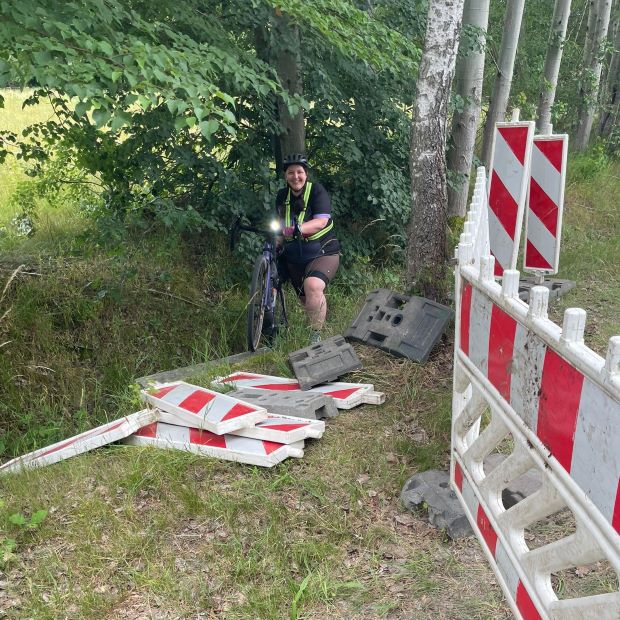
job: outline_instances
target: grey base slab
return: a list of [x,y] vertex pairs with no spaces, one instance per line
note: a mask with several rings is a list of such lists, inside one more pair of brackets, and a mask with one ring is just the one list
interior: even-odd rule
[[558,279],[554,278],[545,278],[543,282],[537,285],[534,277],[529,277],[527,278],[522,278],[519,283],[519,298],[524,302],[529,303],[530,291],[533,286],[544,286],[549,289],[549,300],[557,299],[571,290],[576,287],[576,282],[571,280]]
[[222,364],[234,364],[271,351],[267,347],[263,347],[254,352],[244,352],[237,354],[195,365],[157,373],[139,378],[135,381],[144,388],[151,382],[160,383],[164,383],[183,380],[190,376],[195,375]]
[[378,348],[394,355],[404,357],[416,362],[424,363],[448,326],[454,313],[449,307],[421,297],[403,295],[386,289],[376,289],[368,293],[364,305],[356,318],[344,334],[347,340],[355,340]]
[[449,537],[453,540],[473,535],[473,531],[462,507],[450,484],[449,473],[437,470],[429,470],[412,476],[405,484],[400,495],[402,503],[410,510],[421,507],[427,506],[429,521],[431,525],[446,531]]
[[228,395],[256,406],[264,407],[268,412],[279,415],[291,416],[309,419],[315,419],[332,418],[338,416],[338,410],[334,401],[330,396],[317,393],[287,392],[241,388],[228,393]]
[[302,390],[306,390],[318,385],[336,380],[345,374],[362,368],[362,364],[353,347],[346,341],[342,335],[338,335],[296,351],[289,354],[289,362]]

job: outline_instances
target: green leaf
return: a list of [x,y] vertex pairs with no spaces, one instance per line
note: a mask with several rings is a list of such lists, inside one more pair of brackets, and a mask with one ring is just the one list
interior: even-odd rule
[[110,126],[112,131],[116,131],[125,125],[129,124],[131,121],[131,115],[121,111],[115,113]]
[[20,513],[15,513],[9,516],[9,522],[15,525],[22,526],[26,524],[26,519],[24,515]]
[[186,118],[182,116],[175,118],[174,124],[175,130],[179,131],[187,126]]
[[97,128],[100,128],[106,124],[110,118],[111,114],[109,110],[105,108],[98,108],[93,113],[93,119]]
[[80,101],[75,107],[75,114],[79,117],[80,117],[84,116],[86,112],[90,109],[91,105],[90,101]]
[[113,56],[114,52],[112,47],[108,41],[101,41],[99,44],[99,48],[101,51],[109,56]]
[[29,525],[31,527],[36,527],[41,524],[41,522],[48,516],[48,511],[44,509],[35,512],[31,517]]
[[199,124],[200,130],[204,137],[208,140],[210,139],[212,135],[216,132],[219,127],[219,121],[213,120],[204,121]]

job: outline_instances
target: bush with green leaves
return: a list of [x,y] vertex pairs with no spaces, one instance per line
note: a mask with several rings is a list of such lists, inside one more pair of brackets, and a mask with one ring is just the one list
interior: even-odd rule
[[[191,0],[122,3],[118,0],[75,0],[59,4],[50,0],[25,0],[17,4],[0,0],[4,20],[0,40],[0,85],[34,84],[36,89],[27,106],[49,97],[55,109],[54,118],[26,129],[23,137],[3,132],[0,158],[11,152],[26,161],[32,174],[45,175],[47,185],[65,181],[64,170],[72,170],[101,197],[93,210],[108,228],[157,225],[191,234],[209,229],[223,231],[235,215],[246,214],[257,220],[268,213],[279,183],[273,159],[273,140],[281,131],[276,102],[282,99],[292,114],[304,106],[307,120],[307,149],[318,177],[330,190],[349,252],[389,254],[409,213],[408,146],[409,115],[425,9],[405,2],[376,2],[373,7],[348,0],[324,0],[310,4],[294,0],[236,0],[227,3]],[[277,36],[273,20],[284,10],[301,29],[304,96],[289,95],[280,83],[274,66],[284,44]],[[59,151],[65,166],[57,166]]]

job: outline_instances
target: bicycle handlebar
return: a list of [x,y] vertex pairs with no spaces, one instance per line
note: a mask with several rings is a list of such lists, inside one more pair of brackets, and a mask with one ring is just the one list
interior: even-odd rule
[[275,231],[262,228],[258,228],[254,226],[245,225],[241,223],[242,218],[238,217],[234,222],[229,231],[229,249],[232,253],[235,247],[236,239],[237,235],[240,231],[251,232],[267,237],[275,237],[278,233]]

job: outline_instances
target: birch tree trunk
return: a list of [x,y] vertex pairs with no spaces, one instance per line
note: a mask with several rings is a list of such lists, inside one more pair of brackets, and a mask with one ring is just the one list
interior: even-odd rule
[[524,4],[524,0],[508,0],[504,25],[504,30],[498,66],[498,72],[494,83],[492,95],[485,123],[482,152],[482,160],[485,166],[489,167],[493,135],[496,122],[504,121],[512,80],[514,65],[522,18]]
[[589,5],[588,34],[584,51],[584,63],[579,95],[580,107],[579,117],[574,146],[576,151],[584,151],[588,145],[594,118],[596,110],[602,65],[601,47],[607,35],[611,9],[611,0],[591,0]]
[[446,298],[446,247],[447,201],[445,157],[446,131],[448,108],[457,52],[464,0],[429,0],[427,23],[424,50],[420,64],[411,130],[410,170],[411,176],[411,214],[407,229],[407,283],[409,289],[415,288],[427,297],[440,301]]
[[536,128],[539,133],[545,134],[549,133],[551,124],[551,111],[554,101],[566,32],[570,10],[571,0],[556,0],[552,20],[549,42],[545,59],[542,82],[540,90],[537,114]]
[[609,64],[606,81],[606,86],[604,92],[604,98],[605,106],[601,116],[599,128],[599,133],[601,137],[608,137],[617,121],[618,117],[620,98],[620,2],[616,0],[614,7],[612,10],[614,14],[613,19],[612,38],[613,36],[613,50]]
[[463,99],[463,110],[453,114],[451,138],[452,143],[448,151],[448,168],[463,180],[457,188],[448,187],[448,215],[464,216],[466,212],[470,175],[477,131],[481,108],[481,98],[484,68],[486,37],[489,9],[489,0],[465,0],[463,15],[463,26],[468,25],[474,26],[480,33],[474,49],[465,49],[469,42],[461,37],[460,52],[456,65],[455,80],[455,92]]
[[[286,15],[277,15],[276,20],[276,33],[279,47],[276,64],[278,76],[284,88],[291,94],[303,94],[300,64],[300,37],[299,30]],[[278,108],[280,121],[283,129],[280,135],[280,152],[285,156],[294,153],[305,153],[305,131],[303,109],[292,117],[284,101],[278,100]]]

